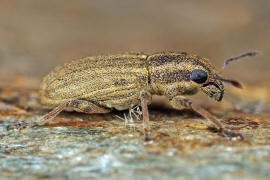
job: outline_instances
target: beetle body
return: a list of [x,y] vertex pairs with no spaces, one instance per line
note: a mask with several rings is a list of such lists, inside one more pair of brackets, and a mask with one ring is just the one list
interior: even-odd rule
[[[39,91],[41,103],[49,107],[54,109],[36,121],[28,123],[18,126],[21,128],[31,127],[37,125],[44,125],[55,117],[63,110],[69,110],[87,113],[105,113],[109,112],[114,108],[118,110],[131,109],[135,106],[140,105],[142,110],[145,140],[148,140],[150,136],[150,130],[148,106],[151,103],[152,95],[162,95],[167,97],[172,107],[179,110],[185,108],[192,109],[216,125],[219,133],[225,136],[233,137],[237,136],[243,139],[243,136],[239,133],[235,133],[224,128],[221,122],[204,109],[194,104],[183,96],[195,94],[199,89],[212,99],[219,101],[223,99],[224,89],[223,82],[227,82],[236,87],[241,88],[241,84],[237,81],[229,79],[222,78],[220,74],[230,62],[249,56],[254,56],[259,53],[256,51],[245,53],[239,56],[225,60],[224,65],[218,73],[208,59],[185,53],[186,52],[176,52],[156,53],[151,55],[141,54],[126,54],[88,57],[72,61],[56,68],[43,78]],[[17,127],[16,124],[7,128]]]
[[[71,100],[80,100],[89,101],[95,105],[109,109],[113,108],[120,110],[129,109],[139,104],[141,92],[147,92],[151,95],[163,95],[171,99],[179,95],[194,94],[200,89],[208,95],[216,100],[221,100],[224,90],[222,82],[216,79],[216,72],[213,66],[207,59],[185,53],[171,52],[169,53],[157,53],[152,55],[140,54],[134,54],[114,55],[90,57],[72,61],[56,68],[47,75],[43,80],[40,87],[40,95],[41,103],[50,107],[54,107]],[[196,69],[201,69],[207,73],[207,79],[202,83],[197,83],[191,80],[191,72]],[[92,111],[89,113],[101,113]],[[208,85],[203,87],[206,83]]]

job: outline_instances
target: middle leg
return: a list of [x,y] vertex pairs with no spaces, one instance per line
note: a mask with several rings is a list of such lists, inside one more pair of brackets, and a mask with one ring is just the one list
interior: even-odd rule
[[148,105],[151,101],[151,97],[152,98],[150,93],[144,91],[142,92],[141,93],[141,98],[140,96],[142,110],[143,118],[144,129],[145,141],[151,140],[150,139],[150,129],[149,118]]

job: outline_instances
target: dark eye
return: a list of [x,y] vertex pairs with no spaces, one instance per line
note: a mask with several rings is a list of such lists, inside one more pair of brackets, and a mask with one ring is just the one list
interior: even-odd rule
[[191,77],[191,80],[199,84],[200,84],[204,83],[207,79],[208,76],[206,72],[202,70],[198,69],[194,69],[196,70],[193,70],[190,77]]

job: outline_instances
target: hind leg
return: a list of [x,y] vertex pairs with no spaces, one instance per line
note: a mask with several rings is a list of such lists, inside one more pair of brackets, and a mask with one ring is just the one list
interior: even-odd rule
[[61,112],[64,110],[69,110],[73,111],[74,110],[78,112],[81,112],[89,114],[96,113],[106,113],[110,112],[110,109],[97,105],[89,101],[83,100],[72,100],[58,106],[50,112],[48,114],[44,115],[40,121],[36,122],[37,125],[43,125],[54,118],[55,117]]
[[80,112],[91,114],[92,113],[106,113],[110,112],[110,109],[97,105],[89,101],[83,100],[70,100],[56,107],[51,111],[47,114],[42,117],[37,121],[26,123],[28,124],[11,125],[7,128],[10,129],[15,126],[15,128],[21,129],[24,128],[28,128],[37,125],[43,125],[54,119],[58,114],[64,110],[74,110]]

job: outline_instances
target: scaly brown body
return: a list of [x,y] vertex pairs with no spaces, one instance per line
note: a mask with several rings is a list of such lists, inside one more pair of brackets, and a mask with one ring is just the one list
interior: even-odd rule
[[[73,110],[86,113],[106,113],[110,111],[114,108],[118,110],[130,109],[137,105],[142,107],[145,135],[148,140],[150,128],[149,123],[148,106],[151,102],[152,95],[162,95],[167,97],[170,103],[175,109],[190,108],[201,114],[201,115],[214,123],[222,134],[229,136],[238,136],[242,137],[241,134],[233,133],[224,129],[221,123],[216,119],[212,115],[202,108],[193,104],[190,100],[186,99],[184,95],[193,94],[200,90],[210,97],[217,101],[221,101],[224,93],[224,87],[222,82],[228,82],[237,87],[241,87],[237,81],[225,79],[219,76],[213,65],[207,59],[181,52],[168,52],[164,53],[158,53],[150,55],[142,54],[125,54],[89,57],[73,61],[57,67],[46,76],[43,80],[40,87],[40,97],[41,103],[54,109],[43,117],[38,121],[27,125],[24,127],[30,127],[34,125],[42,125],[51,120],[63,110]],[[248,56],[254,56],[258,52],[251,52],[226,60],[222,70],[223,70],[229,62]]]
[[[140,95],[143,91],[151,94],[164,95],[171,99],[178,95],[193,94],[197,92],[198,87],[190,84],[190,80],[189,75],[192,69],[199,68],[203,65],[207,70],[214,69],[208,60],[184,53],[158,53],[153,55],[136,54],[100,56],[94,57],[89,57],[72,61],[62,66],[57,67],[44,78],[41,84],[40,93],[41,103],[50,107],[54,107],[71,100],[82,100],[89,101],[94,104],[107,108],[114,108],[118,110],[129,109],[136,105],[140,104]],[[100,113],[96,112],[91,111],[91,113]]]

